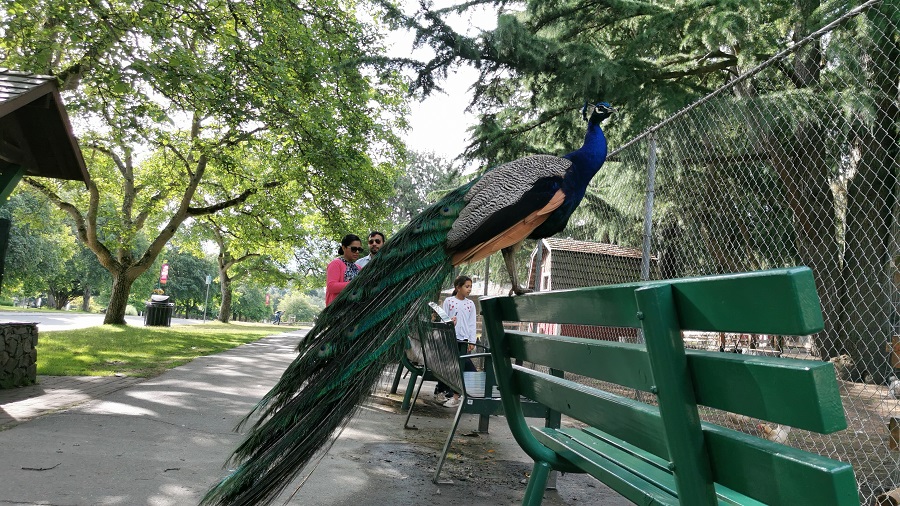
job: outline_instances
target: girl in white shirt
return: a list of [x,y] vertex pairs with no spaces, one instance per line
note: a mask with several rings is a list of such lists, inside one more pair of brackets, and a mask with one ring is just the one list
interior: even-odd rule
[[[474,302],[467,298],[472,289],[472,281],[470,277],[462,275],[454,279],[454,290],[451,296],[444,300],[443,307],[454,323],[459,352],[461,355],[472,352],[475,348],[476,336],[476,308]],[[460,401],[458,392],[453,394],[455,395],[443,404],[447,407],[455,407],[459,406]],[[464,363],[464,371],[477,371],[472,360],[467,358]]]

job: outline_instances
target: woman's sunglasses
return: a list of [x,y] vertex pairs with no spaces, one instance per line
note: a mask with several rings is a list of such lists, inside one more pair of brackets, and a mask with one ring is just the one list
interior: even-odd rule
[[382,241],[379,239],[369,239],[368,242],[368,244],[372,245],[373,244],[381,244]]
[[361,253],[363,250],[363,248],[361,247],[350,247],[350,250],[355,253]]

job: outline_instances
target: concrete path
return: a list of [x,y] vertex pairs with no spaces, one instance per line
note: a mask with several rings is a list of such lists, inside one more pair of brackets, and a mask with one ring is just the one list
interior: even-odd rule
[[[300,333],[274,336],[215,355],[202,357],[145,382],[129,378],[41,378],[38,386],[0,391],[0,504],[83,505],[195,505],[209,487],[228,472],[221,467],[242,437],[231,430],[238,421],[273,384],[295,355],[293,350]],[[452,422],[450,409],[422,406],[413,418],[419,430],[404,430],[399,396],[380,394],[359,412],[318,466],[306,470],[313,473],[304,485],[290,500],[300,481],[290,486],[277,503],[331,506],[352,504],[381,505],[511,505],[520,503],[531,462],[513,441],[503,418],[492,419],[491,432],[477,437],[457,436],[442,475],[455,481],[453,485],[433,485],[430,481],[441,446]],[[559,479],[559,490],[546,493],[545,506],[601,504],[615,506],[631,504],[590,477],[566,475]],[[477,418],[465,416],[458,434],[472,432],[477,426]]]

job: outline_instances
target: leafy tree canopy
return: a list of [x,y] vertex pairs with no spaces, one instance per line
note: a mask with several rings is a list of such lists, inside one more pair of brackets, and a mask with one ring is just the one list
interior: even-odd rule
[[106,323],[121,323],[130,283],[149,268],[184,221],[245,205],[254,195],[288,211],[300,200],[329,223],[342,223],[356,215],[374,216],[384,211],[376,197],[389,185],[401,148],[393,132],[404,112],[400,81],[395,73],[362,65],[364,57],[382,51],[377,30],[356,19],[357,3],[328,0],[194,3],[184,0],[103,3],[92,0],[26,0],[0,7],[0,58],[5,67],[58,76],[88,164],[87,193],[82,184],[27,179],[73,218],[78,236],[114,277]]

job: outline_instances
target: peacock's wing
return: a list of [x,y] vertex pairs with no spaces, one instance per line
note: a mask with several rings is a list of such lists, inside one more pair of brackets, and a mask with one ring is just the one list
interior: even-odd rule
[[[564,204],[566,197],[562,190],[557,188],[543,207],[527,214],[524,218],[516,220],[503,219],[496,223],[492,223],[494,219],[489,220],[479,229],[480,233],[485,230],[495,230],[497,232],[480,241],[473,241],[473,245],[453,252],[451,262],[454,266],[481,260],[500,250],[518,244],[533,234],[534,230],[541,226],[555,210]],[[542,198],[534,200],[543,201],[546,199]]]
[[561,187],[563,178],[572,165],[569,159],[548,155],[535,155],[504,164],[486,173],[474,184],[465,197],[467,203],[447,235],[447,245],[454,253],[453,264],[477,260],[523,239],[562,203]]
[[416,326],[423,325],[428,309],[426,303],[436,298],[452,271],[448,253],[444,246],[447,234],[465,204],[464,198],[473,182],[451,192],[440,201],[424,211],[407,226],[388,240],[379,252],[320,314],[315,325],[298,346],[299,355],[286,370],[275,386],[263,398],[245,420],[255,414],[259,415],[244,441],[233,454],[231,461],[239,466],[206,494],[201,504],[266,504],[275,498],[322,448],[326,448],[338,429],[346,424],[377,383],[385,366],[396,361],[402,351],[404,337]]

